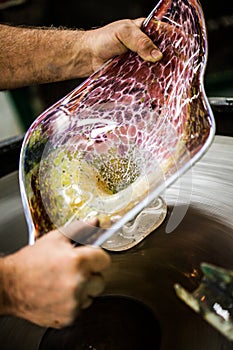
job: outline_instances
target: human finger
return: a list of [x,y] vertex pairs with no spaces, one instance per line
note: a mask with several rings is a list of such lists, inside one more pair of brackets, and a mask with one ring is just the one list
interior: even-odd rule
[[84,309],[90,306],[93,301],[94,298],[98,296],[104,291],[105,287],[105,282],[103,276],[100,274],[93,274],[86,284],[82,299],[81,305],[81,309]]
[[85,287],[85,294],[91,297],[95,297],[102,293],[104,291],[105,287],[105,282],[104,278],[102,274],[98,273],[99,274],[92,274],[91,278],[88,281]]
[[135,25],[139,28],[139,31],[135,33],[138,37],[138,49],[137,51],[140,56],[144,59],[146,59],[153,62],[159,61],[162,57],[162,53],[159,49],[148,36],[141,31],[141,28],[144,21],[144,18],[139,18],[132,21],[136,24]]
[[106,253],[102,248],[90,246],[84,246],[80,247],[76,247],[75,250],[77,254],[77,268],[84,273],[88,274],[89,273],[97,273],[101,272],[107,268],[109,267],[111,259],[110,258],[109,254]]
[[153,62],[159,61],[162,57],[162,53],[159,49],[147,35],[140,29],[144,19],[139,19],[126,21],[124,24],[125,26],[124,30],[120,31],[118,34],[118,39],[127,47],[132,51],[137,52],[142,59]]

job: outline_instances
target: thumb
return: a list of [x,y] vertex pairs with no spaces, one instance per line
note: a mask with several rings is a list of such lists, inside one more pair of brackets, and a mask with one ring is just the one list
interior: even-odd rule
[[160,60],[163,56],[161,52],[158,48],[148,36],[140,30],[145,19],[143,18],[139,18],[134,20],[133,21],[133,22],[138,29],[135,33],[136,39],[136,47],[133,42],[131,47],[130,48],[131,50],[137,52],[141,58],[147,61],[154,62],[156,62]]

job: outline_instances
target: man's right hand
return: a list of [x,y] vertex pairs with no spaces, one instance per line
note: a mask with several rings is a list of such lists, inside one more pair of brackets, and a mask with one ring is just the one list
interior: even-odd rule
[[[71,244],[70,240],[57,230],[54,230],[36,241],[35,245],[31,246],[27,246],[15,253],[0,259],[0,270],[2,282],[0,297],[3,296],[0,306],[0,314],[9,314],[24,318],[41,326],[59,328],[66,326],[72,323],[79,314],[81,309],[88,307],[91,303],[93,298],[101,293],[104,289],[104,281],[102,273],[110,264],[110,258],[102,249],[89,246],[75,247]],[[76,232],[89,229],[87,224],[81,222],[77,222]],[[89,226],[91,231],[93,227]],[[72,229],[74,232],[74,225]]]

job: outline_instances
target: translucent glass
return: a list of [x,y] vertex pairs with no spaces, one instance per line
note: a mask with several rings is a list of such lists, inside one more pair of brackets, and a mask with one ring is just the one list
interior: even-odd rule
[[[29,242],[33,243],[35,239],[56,227],[63,227],[74,220],[86,220],[98,216],[102,229],[88,238],[79,237],[78,242],[100,245],[106,245],[118,231],[121,237],[130,236],[130,240],[138,243],[160,224],[166,214],[165,205],[162,200],[155,201],[163,190],[172,183],[198,160],[208,148],[214,136],[214,119],[204,91],[203,78],[207,57],[207,44],[205,23],[202,10],[198,1],[175,0],[171,1],[165,0],[160,2],[144,22],[142,29],[156,44],[164,54],[162,60],[156,63],[145,62],[135,53],[129,52],[111,60],[82,84],[39,116],[32,125],[25,136],[21,154],[20,167],[20,182],[22,198],[29,229]],[[154,201],[153,211],[159,203],[160,211],[153,223],[147,228],[150,203]]]

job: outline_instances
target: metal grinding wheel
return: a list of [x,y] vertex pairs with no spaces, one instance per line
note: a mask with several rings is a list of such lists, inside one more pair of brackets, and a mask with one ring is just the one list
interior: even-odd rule
[[[121,295],[128,297],[129,301],[128,309],[132,310],[134,303],[130,302],[135,299],[143,304],[153,312],[161,330],[161,341],[160,350],[207,350],[232,349],[232,344],[221,335],[178,299],[174,290],[174,284],[179,283],[191,291],[197,287],[201,279],[200,263],[204,261],[228,268],[232,268],[233,262],[233,138],[216,136],[215,141],[205,156],[187,173],[166,191],[163,195],[168,206],[168,216],[162,225],[136,247],[125,252],[111,254],[112,260],[112,266],[106,277],[107,281],[107,288],[104,295],[108,295],[107,302],[103,302],[103,298],[99,298],[88,311],[88,316],[90,320],[87,333],[89,345],[94,347],[96,338],[95,325],[91,324],[91,319],[96,316],[100,305],[108,305],[101,309],[105,313],[104,322],[101,327],[107,332],[114,316],[120,321],[124,315],[124,311],[114,314],[114,305]],[[42,338],[43,349],[49,349],[51,342],[57,344],[56,349],[63,349],[56,332],[39,328],[19,319],[2,317],[0,321],[0,338],[1,350],[29,350],[39,349],[39,345]],[[17,184],[17,172],[0,180],[0,191],[1,195],[0,208],[1,217],[0,230],[1,247],[5,243],[5,252],[19,235],[26,234],[26,227],[23,217],[23,212],[20,208],[19,195]],[[66,332],[67,340],[71,346],[69,350],[76,349],[75,334]],[[136,332],[139,323],[135,315],[135,322],[130,318],[131,326]],[[11,234],[9,239],[9,223],[12,221],[19,224],[10,226]],[[122,333],[117,329],[113,332],[120,337]],[[78,334],[78,327],[74,327],[71,331]],[[122,338],[121,350],[127,342]],[[127,309],[127,298],[124,302],[124,310]],[[17,203],[18,209],[14,210],[14,203]],[[112,325],[117,328],[117,321]],[[81,316],[78,322],[83,322]],[[135,310],[139,307],[135,303]]]
[[165,198],[168,208],[167,220],[137,248],[120,255],[113,255],[113,268],[110,273],[107,293],[129,294],[133,297],[143,301],[147,305],[151,307],[159,321],[162,334],[162,343],[160,349],[165,350],[180,349],[178,350],[232,349],[232,344],[198,315],[178,299],[174,290],[174,284],[179,283],[191,292],[196,289],[202,278],[200,265],[203,261],[227,268],[232,268],[233,262],[233,138],[216,136],[215,141],[205,156],[187,173],[165,192]]

